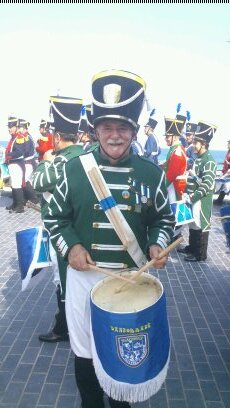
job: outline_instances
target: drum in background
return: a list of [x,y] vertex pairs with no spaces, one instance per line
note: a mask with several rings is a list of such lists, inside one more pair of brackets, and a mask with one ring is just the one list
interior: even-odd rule
[[49,236],[47,231],[43,227],[39,226],[40,227],[30,228],[16,232],[16,239],[18,259],[22,282],[22,291],[28,288],[34,288],[41,280],[45,274],[43,269],[52,265],[50,258],[49,251]]
[[165,294],[161,281],[149,274],[143,273],[136,284],[129,284],[117,294],[116,289],[122,284],[116,279],[108,277],[96,284],[91,293],[91,330],[93,362],[99,382],[104,391],[115,400],[127,401],[131,403],[145,401],[158,392],[166,378],[170,353],[170,343]]
[[220,209],[220,213],[221,217],[225,217],[227,218],[222,218],[221,222],[225,233],[227,246],[230,248],[230,205],[226,206],[225,206]]
[[191,205],[181,200],[173,203],[170,203],[171,208],[175,216],[176,220],[176,226],[187,224],[194,221]]

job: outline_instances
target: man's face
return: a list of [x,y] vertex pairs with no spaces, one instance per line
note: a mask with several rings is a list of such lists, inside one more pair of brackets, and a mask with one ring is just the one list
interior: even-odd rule
[[171,135],[165,135],[165,139],[167,146],[171,146],[173,141],[173,136]]
[[116,162],[129,154],[130,147],[132,140],[135,135],[135,131],[133,130],[132,126],[127,123],[120,120],[106,119],[108,120],[104,120],[96,126],[96,135],[101,147],[102,153],[111,163]]
[[195,153],[197,153],[201,152],[202,148],[203,148],[203,144],[200,142],[196,140],[193,140],[193,144]]
[[147,136],[149,133],[150,127],[148,126],[144,126],[144,131]]
[[27,133],[27,129],[23,127],[19,127],[19,132],[22,134],[26,134]]
[[192,143],[193,139],[193,134],[191,133],[192,134],[188,134],[190,133],[186,134],[186,139],[189,145]]
[[46,134],[46,130],[45,127],[41,127],[39,130],[41,135],[45,136],[44,135]]
[[10,135],[14,135],[16,133],[17,129],[17,128],[18,127],[14,126],[9,128],[8,129]]

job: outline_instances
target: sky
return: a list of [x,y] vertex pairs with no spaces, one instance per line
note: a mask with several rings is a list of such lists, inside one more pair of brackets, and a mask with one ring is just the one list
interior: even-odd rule
[[[38,130],[40,119],[49,117],[49,96],[57,94],[82,98],[86,103],[90,103],[92,78],[94,74],[107,69],[123,69],[142,76],[147,83],[147,96],[152,107],[156,109],[155,119],[159,122],[156,128],[156,133],[164,148],[164,116],[175,116],[177,103],[182,103],[181,115],[187,110],[191,113],[191,122],[202,121],[216,125],[218,128],[211,144],[212,149],[226,150],[230,134],[229,124],[230,118],[230,80],[230,6],[225,4],[0,4],[0,54],[1,58],[0,73],[0,140],[8,140],[7,121],[8,114],[12,114],[30,121],[31,125],[30,131],[36,140],[39,134]],[[147,121],[149,114],[145,106],[139,120],[142,126]],[[139,134],[141,141],[143,131],[142,127]]]

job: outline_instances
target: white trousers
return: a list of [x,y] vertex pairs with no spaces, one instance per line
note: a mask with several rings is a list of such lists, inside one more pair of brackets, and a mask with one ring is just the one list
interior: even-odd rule
[[22,188],[23,172],[21,166],[16,163],[11,163],[13,164],[8,164],[9,173],[11,178],[11,187],[15,189]]
[[68,266],[67,271],[66,294],[66,300],[65,304],[66,310],[66,315],[71,347],[75,355],[86,358],[92,358],[90,335],[90,292],[96,283],[106,277],[105,275],[94,271],[86,271],[82,272],[74,269]]

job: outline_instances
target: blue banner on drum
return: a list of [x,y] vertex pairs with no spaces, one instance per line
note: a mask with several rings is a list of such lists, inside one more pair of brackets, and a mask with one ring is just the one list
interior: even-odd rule
[[130,313],[109,312],[101,309],[91,301],[91,319],[93,342],[93,357],[95,369],[101,385],[106,393],[115,399],[133,402],[143,401],[149,398],[159,390],[166,377],[169,358],[170,346],[169,330],[166,309],[166,301],[164,292],[157,302],[151,306],[141,311]]
[[35,287],[38,282],[44,277],[44,273],[40,273],[42,270],[44,268],[52,265],[49,254],[49,238],[48,233],[45,229],[41,227],[30,228],[16,232],[16,239],[18,259],[19,267],[21,275],[22,283],[22,290],[29,288]]

